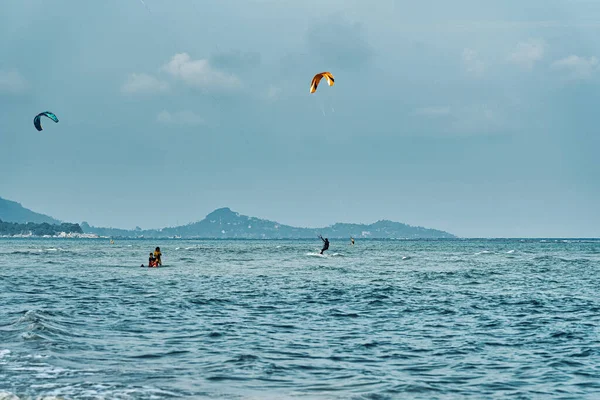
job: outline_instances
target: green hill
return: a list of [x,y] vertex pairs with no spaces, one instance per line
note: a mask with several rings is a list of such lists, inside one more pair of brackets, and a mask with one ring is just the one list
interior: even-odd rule
[[31,222],[32,223],[40,224],[44,223],[58,225],[63,222],[46,215],[34,212],[24,207],[19,203],[4,199],[0,197],[0,221],[16,223],[22,224]]

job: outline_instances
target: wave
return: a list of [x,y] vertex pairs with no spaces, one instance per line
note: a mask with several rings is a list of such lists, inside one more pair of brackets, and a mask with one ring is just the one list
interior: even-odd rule
[[[302,398],[326,397],[366,399],[411,397],[409,385],[424,385],[422,397],[496,397],[507,393],[490,386],[478,392],[477,376],[491,376],[500,369],[528,376],[519,382],[522,394],[549,393],[559,388],[578,397],[592,397],[597,384],[596,318],[600,305],[596,295],[600,257],[591,253],[600,244],[580,245],[558,243],[538,244],[537,239],[523,244],[518,241],[459,241],[370,242],[351,248],[334,245],[321,256],[316,242],[266,241],[200,241],[160,242],[164,260],[175,268],[139,269],[139,265],[147,260],[146,242],[134,242],[134,247],[108,246],[106,242],[75,245],[58,241],[2,242],[0,251],[33,251],[33,255],[0,255],[0,364],[0,387],[31,400],[52,394],[64,398],[251,398],[264,398],[265,392]],[[557,384],[550,379],[558,368],[565,379]],[[76,258],[59,249],[78,252]],[[156,385],[175,394],[160,392]],[[498,356],[488,364],[489,355]]]
[[66,338],[71,338],[80,336],[71,322],[68,314],[63,312],[53,312],[37,310],[27,310],[18,318],[13,322],[3,327],[2,331],[8,333],[12,336],[18,335],[25,340],[42,340],[46,341],[63,340]]
[[330,316],[340,318],[357,318],[361,316],[357,313],[351,312],[344,312],[338,309],[330,309],[327,314]]
[[10,255],[40,255],[45,254],[49,255],[50,254],[67,254],[71,253],[74,254],[77,252],[72,249],[54,248],[36,248],[32,249],[26,249],[16,250],[10,251],[3,254]]

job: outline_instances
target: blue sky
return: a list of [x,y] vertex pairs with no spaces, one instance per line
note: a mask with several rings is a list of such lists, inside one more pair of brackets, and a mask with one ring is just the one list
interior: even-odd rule
[[[217,207],[228,206],[239,212],[298,226],[322,226],[339,221],[364,222],[387,219],[446,230],[464,237],[600,237],[598,135],[600,84],[600,2],[579,0],[481,1],[321,1],[249,0],[191,1],[144,0],[150,11],[138,0],[69,1],[7,0],[0,15],[0,169],[0,196],[21,202],[25,206],[63,220],[125,228],[170,226],[198,220]],[[330,70],[337,80],[334,88],[321,85],[314,95],[308,89],[314,73]],[[44,132],[34,130],[32,116],[45,109],[57,113],[60,123],[43,120]]]

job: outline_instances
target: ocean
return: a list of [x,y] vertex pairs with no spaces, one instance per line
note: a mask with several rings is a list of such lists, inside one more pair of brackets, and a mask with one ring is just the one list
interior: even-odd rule
[[[332,240],[326,257],[317,256],[322,241],[145,240],[69,239],[0,239],[0,399],[32,399],[56,397],[67,399],[392,399],[532,398],[600,399],[600,240],[473,240],[357,241],[353,247],[349,241]],[[157,245],[161,247],[163,268],[140,268]]]

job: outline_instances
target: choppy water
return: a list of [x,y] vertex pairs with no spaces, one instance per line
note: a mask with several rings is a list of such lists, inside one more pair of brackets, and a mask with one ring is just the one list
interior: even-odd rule
[[[107,240],[63,240],[0,239],[0,398],[54,396],[75,399],[243,398],[264,399],[306,398],[349,399],[504,397],[527,398],[600,398],[600,241],[484,241],[358,241],[355,246],[333,241],[327,258],[307,254],[318,250],[320,241],[119,241],[111,246]],[[152,269],[138,267],[157,244],[162,248],[164,268]]]

